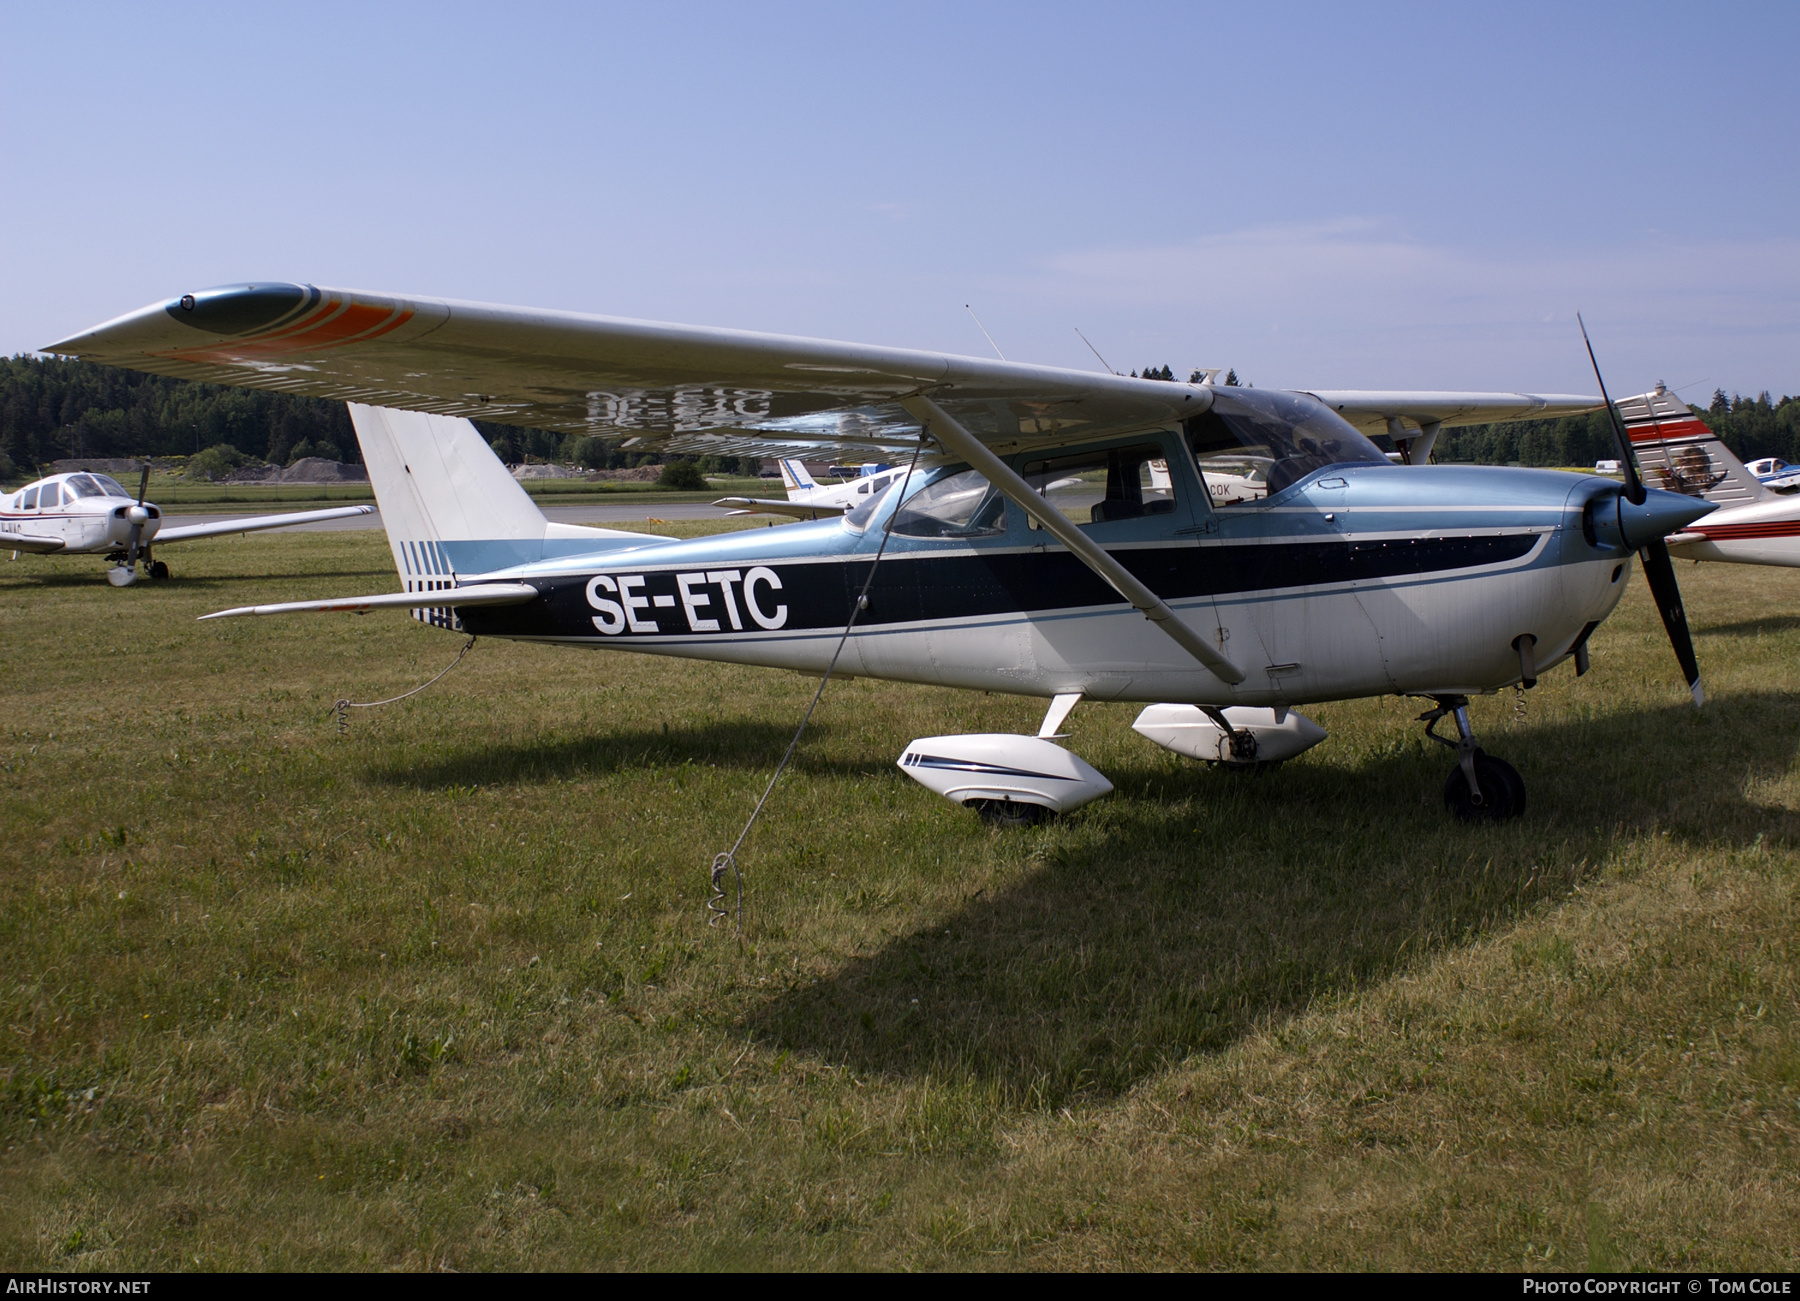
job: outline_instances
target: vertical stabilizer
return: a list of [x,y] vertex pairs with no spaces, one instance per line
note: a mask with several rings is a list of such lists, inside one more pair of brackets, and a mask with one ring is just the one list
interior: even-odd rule
[[1700,497],[1724,507],[1742,505],[1773,496],[1708,427],[1660,383],[1653,392],[1618,401],[1617,406],[1647,485]]
[[778,461],[784,484],[791,500],[799,500],[793,496],[797,491],[803,494],[815,490],[819,486],[800,460],[783,458]]
[[[550,522],[499,460],[469,420],[350,403],[349,410],[404,591],[434,591],[454,586],[457,576],[486,573],[559,555],[598,550],[649,535]],[[426,622],[455,626],[451,611],[419,611]]]

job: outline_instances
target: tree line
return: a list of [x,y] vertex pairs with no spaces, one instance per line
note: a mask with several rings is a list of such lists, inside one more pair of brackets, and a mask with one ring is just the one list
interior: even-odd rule
[[[57,458],[187,456],[217,447],[220,465],[249,459],[286,465],[306,455],[359,462],[360,452],[343,402],[178,380],[79,361],[22,355],[0,360],[0,476],[28,475]],[[1616,456],[1605,412],[1581,416],[1445,429],[1434,448],[1437,460],[1489,464],[1586,466]],[[1772,455],[1800,465],[1800,398],[1785,396],[1775,402],[1766,391],[1752,398],[1716,390],[1708,408],[1690,407],[1744,461]],[[613,440],[477,421],[477,427],[503,461],[540,460],[610,470],[664,462],[658,453],[622,451]],[[757,458],[708,458],[697,462],[702,474],[757,473]],[[1145,377],[1173,379],[1170,367],[1143,367]]]
[[[308,455],[359,463],[360,452],[344,402],[180,380],[74,360],[19,355],[0,359],[0,477],[30,475],[58,459],[203,456],[200,465],[225,470],[248,461],[288,465]],[[477,421],[476,426],[504,461],[534,460],[581,464],[596,470],[663,463],[661,454],[619,451],[609,440]],[[697,463],[701,473],[757,473],[756,458],[703,458]]]
[[[1438,461],[1499,465],[1586,467],[1618,456],[1607,413],[1598,411],[1581,416],[1446,428],[1439,436],[1433,454]],[[1753,398],[1715,390],[1708,408],[1689,406],[1743,462],[1774,456],[1791,463],[1800,463],[1800,398],[1783,396],[1777,403],[1766,390]]]

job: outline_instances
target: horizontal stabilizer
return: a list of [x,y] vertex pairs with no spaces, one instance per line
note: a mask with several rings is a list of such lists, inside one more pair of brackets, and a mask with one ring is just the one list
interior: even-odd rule
[[367,505],[354,506],[259,516],[250,516],[202,524],[161,529],[154,537],[154,546],[173,542],[276,529],[374,513],[374,507]]
[[398,593],[233,608],[199,617],[202,621],[227,617],[260,616],[315,612],[338,612],[365,613],[376,609],[461,608],[465,607],[518,605],[537,599],[540,594],[537,588],[523,583],[490,583],[430,592]]
[[801,502],[741,497],[726,497],[711,503],[716,507],[732,509],[734,513],[748,514],[755,513],[777,514],[805,520],[812,520],[838,517],[847,512],[849,506],[828,504],[812,505]]

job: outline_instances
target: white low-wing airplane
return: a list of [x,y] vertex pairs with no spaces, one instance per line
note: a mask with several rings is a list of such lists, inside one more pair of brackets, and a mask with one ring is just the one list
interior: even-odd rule
[[[1540,470],[1393,465],[1354,425],[1483,421],[1593,409],[1598,399],[1501,394],[1302,393],[1149,380],[864,345],[274,283],[225,286],[146,307],[46,349],[159,374],[347,400],[405,591],[229,610],[211,617],[393,607],[471,634],[823,672],[842,644],[842,672],[1052,699],[1038,736],[948,736],[914,740],[899,764],[928,787],[1002,822],[1073,808],[1110,787],[1053,736],[1079,698],[1146,702],[1137,730],[1178,752],[1235,765],[1282,759],[1323,737],[1293,706],[1389,693],[1425,697],[1427,733],[1456,751],[1444,801],[1462,818],[1505,819],[1525,807],[1520,774],[1476,745],[1466,698],[1523,683],[1568,658],[1585,671],[1590,637],[1619,601],[1634,554],[1639,554],[1695,702],[1704,696],[1664,538],[1713,508],[1681,494]],[[683,455],[873,454],[905,468],[842,517],[681,541],[550,524],[503,470],[466,416],[603,436]],[[1216,502],[1207,485],[1219,466],[1239,478],[1257,466],[1258,492]]]
[[896,472],[893,467],[882,463],[870,463],[862,467],[856,476],[840,483],[824,485],[818,483],[800,458],[777,458],[786,493],[786,499],[727,497],[714,502],[715,506],[732,508],[732,514],[779,514],[801,519],[824,519],[843,515],[866,501],[871,495],[885,491]]
[[364,505],[232,519],[203,524],[167,527],[160,508],[144,499],[150,471],[146,465],[135,500],[116,480],[96,472],[69,472],[38,480],[0,498],[0,550],[41,554],[104,554],[114,562],[106,574],[113,586],[127,586],[136,580],[140,558],[152,579],[169,578],[167,563],[153,558],[153,545],[265,530],[371,513],[374,508]]

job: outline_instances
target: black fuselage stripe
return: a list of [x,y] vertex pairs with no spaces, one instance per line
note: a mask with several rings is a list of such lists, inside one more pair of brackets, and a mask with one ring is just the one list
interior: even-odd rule
[[[1419,576],[1507,563],[1528,555],[1541,538],[1536,532],[1518,534],[1353,541],[1341,539],[1272,545],[1177,547],[1116,552],[1115,558],[1163,599],[1172,601]],[[903,555],[884,558],[869,589],[870,606],[858,619],[858,627],[952,621],[1122,605],[1124,599],[1072,554],[1056,551],[947,556]],[[788,607],[779,629],[785,633],[841,628],[849,605],[869,577],[870,559],[852,556],[837,564],[772,562],[781,587],[761,586],[758,598],[765,608]],[[537,581],[546,598],[523,606],[464,609],[460,618],[472,634],[527,637],[593,636],[595,610],[587,600],[587,573]],[[639,630],[624,630],[619,637],[691,635],[676,582],[677,570],[634,570],[625,556],[616,565],[595,565],[594,573],[643,575],[639,596],[675,598],[674,606],[641,608]],[[708,585],[709,604],[697,612],[730,632],[724,593]],[[744,631],[756,632],[756,625],[744,617]]]

